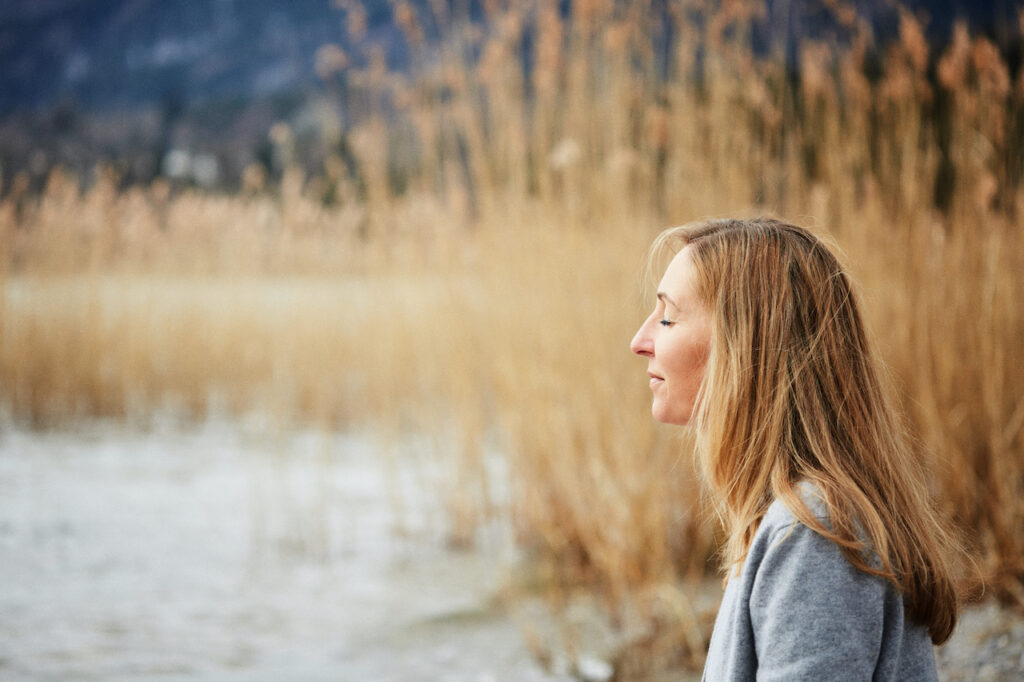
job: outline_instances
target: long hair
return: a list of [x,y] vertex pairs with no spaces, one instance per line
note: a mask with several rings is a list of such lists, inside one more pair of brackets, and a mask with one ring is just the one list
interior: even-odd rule
[[[911,449],[870,347],[849,279],[829,249],[808,230],[771,219],[708,221],[665,230],[652,247],[652,257],[688,246],[695,265],[698,293],[712,316],[711,347],[694,414],[700,468],[727,535],[722,567],[730,572],[744,561],[758,526],[772,501],[779,498],[801,522],[835,543],[854,567],[890,580],[901,593],[912,619],[927,626],[936,645],[948,639],[956,625],[959,603],[956,575],[959,547],[933,506],[922,467]],[[797,484],[810,481],[823,498],[831,528],[825,526],[806,505]]]

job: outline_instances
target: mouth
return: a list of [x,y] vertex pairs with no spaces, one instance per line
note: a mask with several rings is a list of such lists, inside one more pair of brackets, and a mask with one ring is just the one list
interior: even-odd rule
[[658,384],[664,381],[664,378],[657,375],[651,372],[648,372],[648,376],[650,377],[650,386],[653,387]]

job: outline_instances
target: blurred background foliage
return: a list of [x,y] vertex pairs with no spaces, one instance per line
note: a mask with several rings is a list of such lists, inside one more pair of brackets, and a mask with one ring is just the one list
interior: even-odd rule
[[[555,597],[581,585],[603,596],[612,610],[638,607],[658,626],[616,668],[640,670],[651,652],[697,662],[707,635],[682,586],[708,573],[715,526],[703,515],[686,439],[652,423],[643,368],[626,347],[645,306],[639,272],[649,240],[663,227],[711,215],[775,214],[807,225],[834,240],[861,285],[865,309],[943,508],[964,530],[979,570],[970,587],[1024,607],[1024,364],[1021,360],[1024,185],[1024,73],[1020,68],[1023,16],[1012,3],[963,3],[680,1],[378,2],[338,0],[332,5],[215,2],[196,15],[163,3],[52,3],[53,15],[13,2],[4,9],[7,69],[0,125],[0,399],[11,418],[43,427],[82,417],[111,416],[143,424],[154,415],[263,415],[285,424],[434,437],[453,544],[470,545],[481,524],[496,515],[511,519]],[[33,90],[26,75],[41,61],[52,67]],[[51,36],[30,50],[11,33]]]

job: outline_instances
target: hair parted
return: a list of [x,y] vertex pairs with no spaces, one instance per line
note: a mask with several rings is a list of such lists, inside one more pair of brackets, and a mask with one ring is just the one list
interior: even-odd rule
[[[888,579],[900,590],[912,619],[926,625],[935,644],[950,638],[959,609],[957,574],[961,550],[934,506],[920,461],[913,453],[871,349],[848,276],[825,244],[808,230],[773,219],[704,221],[665,230],[652,245],[651,263],[660,256],[688,247],[695,265],[698,294],[712,315],[711,349],[694,413],[700,469],[728,536],[722,564],[730,572],[743,562],[761,519],[774,499],[781,499],[801,522],[835,543],[856,568]],[[804,480],[816,486],[828,511],[831,529],[823,525],[805,504],[797,485]]]

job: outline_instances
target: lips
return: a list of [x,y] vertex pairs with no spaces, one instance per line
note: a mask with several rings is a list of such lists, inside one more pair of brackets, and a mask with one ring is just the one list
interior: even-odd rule
[[650,377],[650,386],[652,387],[664,381],[664,378],[651,372],[648,372],[648,376]]

